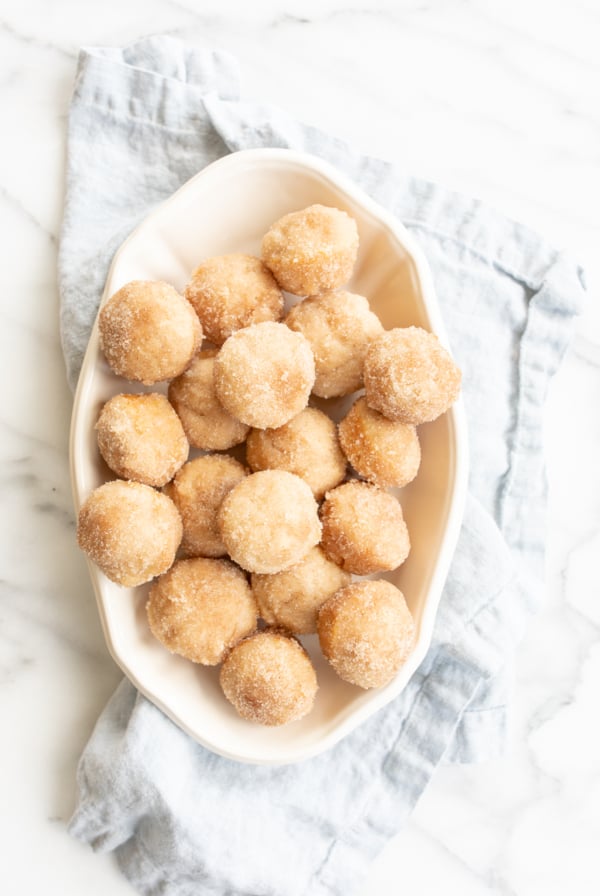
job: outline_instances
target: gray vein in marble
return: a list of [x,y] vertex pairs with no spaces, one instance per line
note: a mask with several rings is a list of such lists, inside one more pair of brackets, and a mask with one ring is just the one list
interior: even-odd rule
[[[101,665],[105,665],[107,655],[105,650],[97,650],[73,635],[60,624],[61,620],[65,618],[65,614],[54,615],[50,612],[53,608],[52,591],[46,591],[43,596],[47,606],[39,608],[39,613],[31,609],[28,602],[32,595],[30,589],[26,589],[6,580],[0,580],[0,600],[6,614],[10,614],[25,621],[28,628],[32,626],[44,633],[50,633],[56,640],[76,654],[85,657],[86,661],[91,660]],[[91,589],[90,584],[86,582],[82,587]]]
[[0,201],[3,201],[20,214],[20,216],[26,220],[45,235],[53,245],[57,243],[57,238],[55,234],[48,230],[34,214],[28,209],[24,205],[18,198],[8,191],[6,186],[0,185]]
[[4,33],[11,38],[19,42],[34,48],[52,51],[57,53],[68,59],[73,60],[77,58],[77,53],[71,50],[54,43],[40,39],[30,34],[23,33],[7,20],[0,20],[0,32]]

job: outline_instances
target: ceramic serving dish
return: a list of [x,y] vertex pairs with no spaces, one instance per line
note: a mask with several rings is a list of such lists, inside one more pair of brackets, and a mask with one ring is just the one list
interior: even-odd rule
[[[138,689],[200,743],[215,752],[239,761],[267,764],[293,763],[326,750],[402,691],[424,657],[431,640],[436,613],[461,524],[467,477],[467,440],[463,409],[460,400],[446,415],[418,429],[422,445],[422,464],[417,479],[399,493],[412,542],[411,556],[400,569],[388,576],[404,593],[416,622],[417,637],[414,652],[394,680],[383,689],[364,691],[339,680],[320,654],[316,636],[302,638],[315,663],[320,686],[313,710],[306,718],[279,728],[260,727],[240,719],[219,689],[217,669],[201,667],[171,654],[152,637],[147,624],[144,607],[149,585],[127,590],[112,583],[90,562],[89,569],[108,646],[117,663]],[[416,324],[436,333],[443,343],[447,343],[429,268],[415,240],[399,222],[328,164],[313,157],[281,149],[240,151],[210,165],[160,206],[134,231],[115,255],[105,287],[104,300],[132,279],[161,279],[183,291],[193,269],[204,257],[232,252],[259,253],[260,239],[277,217],[317,202],[344,209],[357,220],[361,246],[350,290],[365,295],[386,328]],[[100,458],[93,429],[102,404],[116,392],[144,390],[113,375],[99,350],[97,322],[92,332],[75,397],[70,443],[72,484],[76,511],[94,488],[113,476]]]

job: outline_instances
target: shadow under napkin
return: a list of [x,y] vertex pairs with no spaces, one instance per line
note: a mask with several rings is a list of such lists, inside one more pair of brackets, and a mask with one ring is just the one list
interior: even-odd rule
[[532,232],[495,214],[477,202],[401,174],[391,164],[357,155],[340,141],[291,120],[279,110],[239,102],[235,62],[225,54],[189,48],[172,38],[149,38],[122,50],[95,48],[81,53],[69,121],[67,193],[59,262],[62,336],[70,383],[74,384],[113,253],[122,239],[150,209],[203,166],[228,151],[259,146],[281,146],[311,152],[335,164],[413,230],[429,259],[453,350],[464,372],[464,396],[471,429],[471,492],[458,545],[438,615],[432,649],[402,695],[326,754],[296,765],[275,768],[247,766],[220,758],[194,743],[124,680],[101,716],[79,765],[79,804],[69,827],[74,835],[100,849],[114,849],[124,873],[143,894],[246,896],[350,895],[386,839],[398,830],[442,758],[474,762],[500,749],[506,710],[496,702],[503,671],[540,596],[545,498],[541,413],[548,384],[566,349],[583,293],[581,271]]

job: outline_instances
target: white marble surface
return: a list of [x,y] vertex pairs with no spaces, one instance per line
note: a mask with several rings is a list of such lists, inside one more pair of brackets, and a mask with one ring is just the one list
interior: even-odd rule
[[591,301],[565,365],[552,387],[547,414],[548,469],[551,491],[547,601],[520,650],[514,693],[515,714],[510,753],[505,759],[471,768],[441,768],[403,833],[380,856],[359,896],[505,894],[509,896],[592,896],[600,891],[600,732],[597,689],[600,678],[600,344],[598,208],[600,204],[600,8],[595,0],[477,0],[401,0],[347,5],[336,0],[267,0],[247,4],[239,0],[105,0],[95,4],[72,0],[3,0],[0,9],[0,99],[4,117],[0,145],[0,225],[7,251],[2,253],[0,350],[5,386],[1,418],[3,554],[0,611],[0,767],[2,771],[2,892],[8,895],[132,896],[110,856],[96,856],[67,837],[65,823],[73,809],[75,764],[97,715],[121,676],[107,654],[84,564],[76,549],[67,464],[67,436],[71,398],[65,383],[57,329],[56,252],[62,201],[66,116],[77,49],[82,44],[123,44],[143,34],[165,31],[195,42],[224,47],[239,56],[248,95],[287,106],[294,115],[338,133],[370,153],[393,158],[410,171],[474,194],[545,233],[554,243],[572,248],[588,271]]

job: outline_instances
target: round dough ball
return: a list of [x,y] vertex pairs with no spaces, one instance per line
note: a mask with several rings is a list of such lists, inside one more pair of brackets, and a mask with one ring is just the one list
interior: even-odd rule
[[309,297],[291,309],[285,321],[286,325],[295,331],[303,334],[310,344],[314,355],[316,375],[313,393],[324,398],[346,395],[362,387],[364,360],[370,342],[384,332],[380,319],[370,310],[367,299],[359,295],[342,291],[337,291]]
[[107,465],[120,477],[138,481],[147,485],[160,487],[169,482],[188,458],[189,445],[179,418],[166,398],[160,394],[119,394],[110,399],[103,407],[95,426],[99,450]]
[[405,661],[413,648],[415,632],[414,622],[401,591],[385,580],[371,580],[351,584],[337,592],[320,610],[318,620],[318,632],[322,652],[341,678],[364,689],[381,687],[389,683]]
[[308,407],[278,429],[252,430],[247,441],[246,451],[247,461],[252,470],[282,469],[300,476],[311,488],[316,499],[320,500],[326,491],[338,485],[344,478],[346,470],[346,460],[340,448],[335,425],[329,417],[320,410]]
[[266,630],[251,636],[234,647],[224,661],[220,675],[220,683],[226,698],[235,708],[242,718],[265,725],[280,725],[300,719],[310,712],[318,688],[316,674],[308,655],[298,641],[279,632]]
[[373,485],[355,480],[341,485],[327,494],[321,509],[322,532],[322,547],[329,558],[345,570],[358,575],[365,575],[394,569],[404,562],[410,550],[409,536],[400,505],[396,498]]
[[391,420],[416,425],[434,420],[448,409],[458,397],[461,381],[461,372],[435,335],[418,327],[391,329],[370,344],[365,360],[364,375],[367,404]]
[[420,445],[415,426],[391,421],[369,407],[362,396],[354,404],[338,427],[340,443],[345,454],[354,469],[360,476],[381,487],[403,487],[415,478],[419,468],[421,456]]
[[150,628],[154,636],[171,652],[203,665],[215,665],[221,662],[227,650],[256,628],[257,616],[256,604],[244,573],[233,564],[225,560],[196,558],[179,561],[151,587],[146,607]]
[[308,485],[296,475],[281,470],[269,470],[252,474],[235,486],[224,499],[218,514],[219,530],[230,557],[247,571],[260,573],[276,573],[298,562],[319,542],[321,533],[317,504]]
[[261,429],[280,427],[306,407],[315,376],[314,359],[309,343],[301,334],[294,333],[282,323],[264,322],[236,332],[224,344],[215,359],[214,374],[215,392],[220,403],[237,419],[250,426]]
[[214,360],[217,350],[206,350],[198,353],[186,371],[170,383],[168,392],[169,400],[179,415],[185,431],[191,445],[204,450],[225,450],[244,441],[249,431],[249,427],[230,415],[217,399],[214,387]]
[[257,602],[260,616],[266,623],[280,627],[297,634],[309,634],[317,631],[317,616],[319,608],[339,589],[350,583],[352,577],[327,558],[321,548],[317,546],[311,549],[303,560],[288,569],[273,575],[264,575],[253,573],[251,577],[252,589]]
[[181,546],[184,553],[188,556],[220,557],[226,554],[227,550],[220,535],[217,523],[217,513],[224,498],[233,487],[246,477],[247,472],[243,465],[233,458],[226,455],[207,455],[195,459],[185,464],[178,473],[172,483],[166,486],[164,491],[172,500],[179,511],[183,522],[183,538]]
[[130,380],[139,381],[148,385],[175,377],[182,373],[190,362],[202,340],[202,329],[192,306],[169,284],[158,281],[132,281],[124,286],[108,300],[99,312],[99,330],[100,346],[110,366],[115,373]]
[[338,209],[317,204],[286,215],[273,224],[262,240],[262,258],[282,288],[296,295],[312,295],[341,286],[350,279],[357,256],[359,239],[356,223],[347,213]]
[[141,483],[116,480],[104,484],[94,490],[81,507],[78,518],[77,537],[79,546],[110,580],[124,586],[133,587],[142,584],[163,573],[172,565],[182,537],[182,522],[176,507],[168,497]]
[[191,283],[185,288],[185,296],[193,306],[200,320],[206,337],[216,345],[220,345],[235,331],[259,322],[280,320],[283,312],[283,295],[271,273],[258,257],[240,254],[231,254],[209,258],[194,271]]

